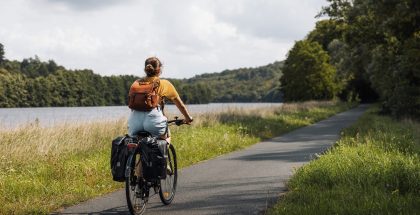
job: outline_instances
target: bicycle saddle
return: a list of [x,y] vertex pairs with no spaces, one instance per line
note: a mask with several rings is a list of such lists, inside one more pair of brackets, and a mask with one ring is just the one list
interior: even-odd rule
[[140,131],[135,134],[139,137],[148,137],[152,135],[148,132],[146,131],[145,131]]

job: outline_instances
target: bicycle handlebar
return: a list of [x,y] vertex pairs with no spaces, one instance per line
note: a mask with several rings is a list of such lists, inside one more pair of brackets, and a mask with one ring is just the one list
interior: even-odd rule
[[175,117],[175,120],[171,120],[167,121],[168,124],[172,124],[173,123],[178,126],[183,125],[181,124],[186,124],[184,120],[185,119],[178,119],[178,117]]

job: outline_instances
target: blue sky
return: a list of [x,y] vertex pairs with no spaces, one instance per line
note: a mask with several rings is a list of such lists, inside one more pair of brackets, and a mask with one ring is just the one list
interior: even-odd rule
[[225,69],[260,66],[279,60],[284,60],[288,51],[296,40],[302,39],[314,26],[316,21],[315,16],[326,3],[325,0],[196,0],[182,0],[172,1],[156,0],[152,1],[140,0],[15,0],[11,1],[0,1],[0,27],[0,42],[5,46],[6,58],[19,60],[37,55],[43,60],[52,59],[70,69],[92,69],[97,73],[103,75],[135,74],[142,75],[143,60],[149,56],[158,56],[164,63],[164,76],[175,78],[191,77],[197,74],[212,72],[219,72]]

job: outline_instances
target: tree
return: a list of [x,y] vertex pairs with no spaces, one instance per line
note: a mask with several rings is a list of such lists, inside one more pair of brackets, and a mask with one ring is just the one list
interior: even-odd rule
[[348,26],[343,34],[343,41],[347,47],[347,54],[345,58],[349,59],[351,63],[347,67],[355,76],[361,78],[356,80],[362,80],[373,87],[379,95],[382,102],[382,112],[391,114],[396,117],[414,117],[420,120],[420,77],[419,73],[420,51],[420,26],[419,18],[420,4],[418,0],[371,1],[353,0],[328,0],[330,5],[324,8],[321,13],[329,16],[331,20],[343,22]]
[[317,42],[322,45],[323,49],[328,52],[328,47],[330,43],[334,40],[342,40],[343,36],[343,34],[346,28],[346,24],[342,21],[336,20],[326,19],[317,22],[316,25],[315,29],[310,32],[307,37],[307,40],[309,40],[313,42]]
[[2,65],[5,60],[5,55],[4,57],[5,54],[4,47],[0,42],[0,65]]
[[284,95],[284,99],[287,101],[301,101],[323,99],[331,99],[337,94],[338,88],[337,84],[335,81],[336,71],[334,67],[329,64],[329,57],[326,51],[324,51],[319,43],[306,40],[298,41],[289,52],[283,70],[283,75],[280,80],[281,82],[281,89]]

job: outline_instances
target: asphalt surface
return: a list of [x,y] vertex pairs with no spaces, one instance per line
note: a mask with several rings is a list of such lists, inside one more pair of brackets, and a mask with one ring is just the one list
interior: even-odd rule
[[[228,214],[259,214],[278,199],[279,195],[286,190],[285,182],[292,174],[294,169],[308,162],[315,157],[315,153],[320,153],[326,150],[337,140],[342,129],[351,125],[366,110],[366,106],[362,105],[354,109],[342,113],[307,127],[301,128],[286,134],[254,145],[244,150],[238,151],[182,169],[179,173],[177,192],[173,203],[165,207],[160,201],[158,195],[153,196],[150,200],[145,214]],[[120,190],[113,193],[87,201],[78,205],[67,208],[58,213],[63,214],[128,214],[124,190]]]

